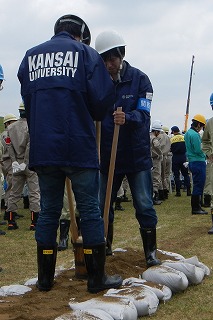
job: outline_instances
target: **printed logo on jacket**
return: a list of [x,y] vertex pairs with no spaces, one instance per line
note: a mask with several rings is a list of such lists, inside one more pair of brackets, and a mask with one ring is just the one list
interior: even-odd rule
[[68,52],[55,52],[30,56],[28,57],[29,73],[29,78],[31,82],[39,78],[45,77],[56,76],[61,76],[61,75],[69,77],[74,77],[77,70],[78,62],[79,52],[66,51]]

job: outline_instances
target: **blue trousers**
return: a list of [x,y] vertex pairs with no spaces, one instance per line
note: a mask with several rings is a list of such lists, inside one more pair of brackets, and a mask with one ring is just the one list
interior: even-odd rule
[[99,171],[95,169],[72,168],[68,167],[37,167],[36,171],[38,175],[41,195],[41,210],[36,227],[35,237],[37,242],[42,245],[56,245],[57,231],[63,205],[65,182],[66,176],[72,181],[72,188],[75,196],[76,206],[79,211],[80,217],[80,226],[84,245],[85,244],[94,245],[104,242],[104,224],[99,205],[99,200],[98,196],[99,192]]
[[[135,216],[138,221],[141,228],[156,228],[157,222],[157,215],[155,210],[153,206],[153,188],[152,183],[151,170],[147,170],[134,173],[130,173],[126,174],[131,192],[133,201],[133,205],[135,209]],[[117,195],[119,189],[125,174],[117,174],[114,175],[111,200],[109,214],[109,223],[113,223],[114,217],[113,202],[115,202]],[[103,216],[104,209],[106,189],[108,177],[107,175],[101,174],[100,181],[100,205]]]
[[202,195],[204,189],[206,177],[206,162],[204,161],[192,161],[194,162],[189,162],[189,170],[191,171],[192,175],[193,186],[192,195]]
[[172,165],[172,169],[174,177],[174,179],[176,187],[176,191],[179,192],[181,188],[180,171],[184,178],[184,184],[187,189],[191,188],[190,187],[190,179],[188,170],[189,169],[184,167],[183,162],[178,162],[180,163],[173,162]]

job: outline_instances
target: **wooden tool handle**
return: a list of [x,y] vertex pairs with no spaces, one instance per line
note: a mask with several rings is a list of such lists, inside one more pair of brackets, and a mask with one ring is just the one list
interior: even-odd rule
[[78,227],[76,221],[75,213],[72,196],[71,182],[70,179],[66,178],[66,187],[67,191],[68,203],[70,214],[70,227],[72,242],[75,243],[76,243],[79,236],[78,233]]
[[[114,174],[115,162],[116,158],[117,148],[119,133],[120,125],[116,125],[115,123],[114,129],[112,145],[110,162],[108,175],[108,179],[107,184],[105,201],[104,212],[104,225],[105,237],[107,237],[108,229],[109,212],[111,197],[113,180]],[[122,111],[122,107],[118,107],[117,110],[118,111]]]

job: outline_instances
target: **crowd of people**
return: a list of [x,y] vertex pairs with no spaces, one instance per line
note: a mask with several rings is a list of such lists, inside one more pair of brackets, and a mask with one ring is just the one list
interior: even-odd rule
[[[66,15],[59,18],[55,24],[53,37],[48,41],[28,50],[21,63],[18,72],[18,78],[20,82],[22,102],[19,107],[20,119],[11,113],[4,117],[5,130],[1,135],[1,163],[5,184],[5,218],[8,222],[8,230],[17,230],[18,203],[23,195],[23,189],[27,184],[31,220],[29,229],[35,231],[37,246],[38,279],[37,286],[40,291],[48,291],[53,288],[57,250],[67,250],[70,224],[69,211],[65,186],[65,179],[70,179],[72,183],[73,197],[79,229],[82,236],[84,257],[88,276],[87,287],[89,292],[94,293],[110,288],[117,288],[123,283],[120,275],[109,276],[105,272],[105,263],[106,255],[112,255],[113,227],[115,210],[122,210],[121,201],[132,201],[144,251],[147,267],[161,264],[157,256],[157,241],[156,228],[158,220],[155,205],[160,205],[168,198],[172,188],[173,176],[177,197],[181,197],[182,176],[186,190],[186,195],[191,197],[192,214],[203,214],[207,212],[200,207],[206,180],[206,159],[212,164],[212,126],[209,120],[203,135],[203,150],[200,132],[206,125],[206,119],[201,115],[196,115],[192,121],[191,128],[183,135],[175,124],[170,131],[159,119],[150,123],[153,91],[151,81],[145,73],[129,64],[125,59],[126,42],[121,35],[114,31],[104,31],[97,36],[94,49],[90,47],[91,34],[87,24],[79,17],[72,15]],[[110,199],[108,228],[106,232],[104,226],[104,213],[110,172],[111,152],[116,126],[119,127],[119,133]],[[95,122],[101,121],[100,156],[98,152]],[[211,205],[212,187],[208,185],[209,190],[207,199]],[[59,246],[57,240],[58,227],[60,231]],[[131,195],[131,200],[127,196],[127,189]]]

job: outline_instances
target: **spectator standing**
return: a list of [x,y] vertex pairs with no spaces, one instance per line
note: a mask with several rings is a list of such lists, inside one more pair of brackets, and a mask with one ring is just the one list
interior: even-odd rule
[[104,225],[99,206],[99,164],[94,121],[102,121],[109,106],[114,103],[114,88],[101,58],[95,50],[89,47],[91,38],[89,28],[82,19],[74,15],[66,15],[61,17],[56,21],[54,29],[55,35],[48,41],[28,50],[20,66],[18,74],[21,85],[21,92],[25,103],[30,134],[30,168],[34,168],[38,175],[41,194],[41,210],[38,221],[35,235],[37,243],[38,271],[38,279],[37,286],[40,291],[47,291],[51,289],[54,283],[54,278],[57,248],[56,237],[63,204],[65,182],[66,176],[70,179],[80,217],[80,227],[82,235],[85,261],[88,275],[88,280],[87,284],[89,292],[95,293],[106,289],[119,287],[122,283],[122,278],[117,275],[108,277],[105,273],[105,250]]
[[168,136],[164,131],[162,125],[162,129],[159,136],[160,143],[163,157],[161,164],[161,182],[159,188],[159,199],[162,200],[168,199],[169,190],[168,175],[167,173],[168,169],[167,167],[168,163],[169,151],[170,153],[171,145],[170,139]]
[[172,156],[171,147],[171,143],[169,135],[169,128],[167,126],[163,126],[162,128],[163,130],[167,135],[169,139],[170,147],[170,149],[165,160],[165,168],[164,185],[165,192],[168,196],[168,189],[170,192],[171,188],[171,183],[172,165]]
[[15,219],[17,214],[18,203],[22,197],[22,194],[25,183],[27,183],[29,192],[29,200],[30,204],[29,207],[31,214],[31,221],[30,230],[35,230],[36,225],[40,208],[40,193],[37,174],[28,168],[29,160],[29,135],[27,122],[25,108],[22,102],[19,107],[20,118],[15,122],[8,127],[8,135],[9,137],[8,150],[12,163],[13,176],[12,179],[12,186],[8,201],[6,212],[8,223],[8,230],[14,230],[18,228],[18,226]]
[[201,145],[201,137],[199,133],[204,128],[206,124],[206,120],[204,116],[200,114],[197,114],[193,117],[191,126],[189,130],[185,134],[184,139],[186,144],[187,156],[189,163],[189,169],[192,174],[193,188],[192,192],[191,199],[192,214],[207,214],[207,212],[201,208],[201,200],[205,183],[206,175],[206,158],[205,154],[202,150]]
[[180,132],[179,128],[177,126],[173,126],[171,129],[171,134],[173,134],[173,136],[171,139],[172,164],[172,169],[174,177],[175,184],[176,190],[176,195],[174,196],[180,197],[181,195],[181,182],[180,175],[181,173],[184,179],[184,185],[186,186],[187,190],[187,196],[191,196],[191,187],[189,174],[187,166],[186,148],[186,144],[184,138],[184,137]]
[[[2,151],[2,169],[6,183],[5,198],[5,210],[7,209],[8,205],[8,201],[10,193],[12,186],[12,174],[13,176],[12,167],[12,161],[10,157],[8,147],[10,143],[10,139],[8,133],[8,126],[16,121],[17,121],[17,117],[13,114],[8,114],[4,117],[3,121],[5,128],[1,135]],[[4,219],[7,220],[6,214],[4,214]]]
[[[209,171],[205,172],[208,174],[207,179],[209,182],[209,194],[211,198],[210,201],[210,203],[212,199],[213,187],[213,117],[209,119],[208,120],[206,124],[205,129],[202,136],[202,151],[205,153],[208,165],[207,163],[208,168],[209,166]],[[213,234],[213,213],[212,211],[211,213],[212,222],[212,226],[211,228],[208,232],[209,234]],[[210,105],[213,111],[213,94],[211,94],[210,99]],[[211,207],[211,212],[212,210],[212,208]],[[205,204],[205,199],[204,202]]]
[[154,196],[153,197],[153,201],[154,205],[159,205],[163,202],[159,199],[159,189],[161,182],[161,164],[163,160],[163,155],[161,146],[159,136],[161,132],[162,128],[161,124],[158,122],[153,122],[151,129],[150,137],[151,147],[151,154],[153,166],[152,169],[152,174],[153,192]]

